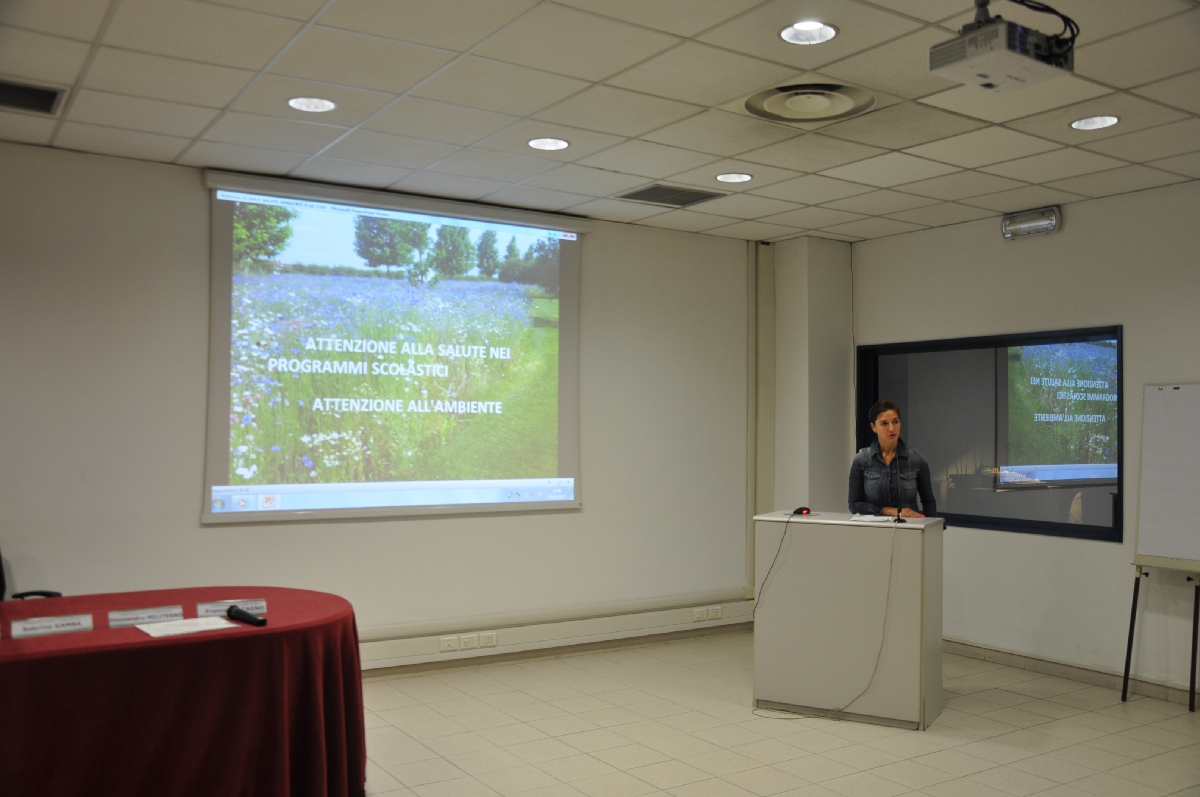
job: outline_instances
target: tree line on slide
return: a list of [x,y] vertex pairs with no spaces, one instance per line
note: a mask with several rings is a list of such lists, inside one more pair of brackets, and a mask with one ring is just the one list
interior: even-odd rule
[[[442,279],[464,278],[474,268],[482,278],[539,286],[554,297],[558,292],[559,256],[557,240],[539,239],[522,254],[513,236],[501,256],[497,234],[491,230],[484,231],[476,244],[470,241],[468,228],[442,224],[431,237],[432,224],[364,216],[355,216],[355,251],[371,269],[383,268],[385,275],[406,279],[412,286],[433,285]],[[291,222],[299,212],[284,207],[237,202],[234,212],[233,235],[233,258],[235,268],[248,273],[275,273],[275,259],[286,247],[293,234]],[[333,270],[327,267],[318,267],[322,272]]]

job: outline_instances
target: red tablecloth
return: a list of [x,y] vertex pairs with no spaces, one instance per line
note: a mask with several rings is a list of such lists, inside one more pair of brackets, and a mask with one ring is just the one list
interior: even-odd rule
[[[341,597],[312,591],[261,587],[210,587],[0,602],[0,793],[7,797],[311,797],[358,797],[364,793],[366,755],[357,636],[352,606]],[[108,629],[107,611],[182,605],[185,617],[196,617],[197,602],[265,597],[270,624],[262,629],[249,626],[156,639],[133,627]],[[14,640],[10,637],[13,619],[91,613],[97,630]]]

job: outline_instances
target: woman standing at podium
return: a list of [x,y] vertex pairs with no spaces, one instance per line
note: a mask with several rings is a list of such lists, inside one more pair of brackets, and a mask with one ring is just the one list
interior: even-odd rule
[[900,437],[901,420],[898,406],[890,400],[879,400],[869,410],[870,427],[877,439],[868,447],[858,451],[852,463],[849,480],[849,508],[852,513],[918,518],[936,515],[936,504],[933,494],[928,464],[916,449],[908,447]]

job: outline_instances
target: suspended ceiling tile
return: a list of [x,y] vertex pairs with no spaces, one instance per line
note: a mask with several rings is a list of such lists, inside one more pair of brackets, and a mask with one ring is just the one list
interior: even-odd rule
[[397,94],[405,92],[449,62],[455,55],[446,51],[333,29],[314,27],[307,30],[271,67],[271,72],[287,76]]
[[559,0],[565,5],[686,37],[691,36],[722,22],[761,2],[761,0],[656,0],[649,2],[642,0]]
[[411,170],[334,158],[313,157],[292,171],[290,176],[335,183],[368,186],[380,188],[386,187],[411,174]]
[[864,218],[864,215],[847,211],[821,207],[806,207],[768,216],[762,220],[774,223],[783,224],[797,228],[810,229],[835,225]]
[[1135,93],[1168,105],[1195,113],[1200,115],[1200,70],[1198,70],[1134,89]]
[[214,142],[198,141],[178,158],[179,163],[186,165],[273,174],[284,174],[302,163],[307,158],[303,154]]
[[932,227],[942,226],[972,221],[997,215],[995,211],[949,202],[888,214],[890,218]]
[[89,42],[94,40],[111,0],[40,0],[36,2],[11,0],[0,4],[0,25],[8,25],[27,30]]
[[1078,74],[1121,88],[1128,88],[1200,68],[1200,8],[1075,50],[1075,69]]
[[820,231],[813,231],[807,234],[808,237],[840,241],[850,243],[858,242],[865,239],[859,237],[830,232],[825,230]]
[[325,4],[325,0],[202,0],[211,3],[238,8],[245,10],[303,21],[308,21]]
[[255,77],[255,72],[106,47],[102,47],[98,51],[82,83],[88,87],[117,93],[222,109]]
[[[230,106],[231,110],[311,122],[344,126],[356,126],[395,99],[395,95],[385,93],[312,82],[273,75],[262,75]],[[333,111],[319,113],[305,112],[291,107],[287,101],[299,97],[314,97],[334,101],[337,106]]]
[[826,176],[882,187],[890,187],[919,180],[926,179],[958,171],[955,167],[897,152],[892,152],[869,159],[823,171]]
[[[1011,122],[1009,126],[1020,130],[1067,144],[1084,145],[1130,132],[1186,118],[1184,113],[1135,96],[1123,93],[1113,93],[1100,98]],[[1083,118],[1101,115],[1117,116],[1120,121],[1112,127],[1095,130],[1077,130],[1071,127],[1071,122]]]
[[[688,232],[698,232],[735,223],[739,219],[680,209],[657,214],[646,218],[637,222],[644,225]],[[706,202],[696,207],[702,207],[710,203]]]
[[380,132],[425,139],[466,146],[518,121],[517,117],[410,97],[403,97],[364,124],[364,128]]
[[704,202],[704,211],[720,215],[743,219],[753,219],[798,209],[795,204],[773,199],[746,194],[733,194]]
[[844,60],[822,67],[822,72],[834,78],[871,89],[879,90],[908,99],[914,99],[954,87],[959,84],[929,73],[929,50],[934,45],[952,38],[954,34],[935,28],[924,28],[904,37],[868,50]]
[[956,200],[1018,188],[1025,184],[1019,181],[974,171],[963,171],[957,173],[896,186],[896,190],[944,200]]
[[556,165],[553,161],[518,156],[505,153],[471,149],[465,149],[443,160],[431,167],[430,170],[460,176],[509,183],[519,182],[551,169]]
[[105,45],[227,66],[257,70],[262,69],[302,27],[298,22],[206,3],[183,0],[121,0],[102,40]]
[[1139,165],[1125,167],[1066,179],[1046,184],[1047,187],[1068,191],[1090,197],[1099,197],[1132,192],[1185,181],[1187,177]]
[[634,222],[664,212],[665,208],[640,203],[609,199],[596,199],[576,206],[571,209],[573,213],[578,213],[593,218],[616,222]]
[[[701,187],[711,191],[717,191],[727,193],[739,193],[748,191],[753,188],[768,186],[797,176],[796,172],[738,160],[726,159],[689,171],[671,175],[671,182]],[[750,174],[753,179],[740,183],[730,183],[717,180],[717,175],[731,173]]]
[[514,185],[498,191],[488,196],[488,201],[519,207],[553,211],[564,210],[591,200],[589,196],[562,192],[525,185]]
[[799,135],[801,131],[788,127],[719,110],[713,109],[644,135],[644,139],[660,143],[717,155],[732,156],[748,150],[762,147]]
[[633,189],[649,182],[645,177],[571,164],[566,164],[560,167],[527,180],[525,184],[537,187],[586,195],[596,197],[603,197]]
[[192,138],[200,134],[219,112],[214,109],[82,89],[75,94],[68,118],[72,121],[187,138]]
[[51,136],[57,123],[55,119],[29,114],[0,111],[0,140],[41,145],[49,144]]
[[880,238],[925,229],[923,225],[889,218],[875,217],[829,227],[824,231],[860,237],[866,239]]
[[454,145],[363,130],[355,130],[327,150],[321,153],[324,157],[338,158],[409,169],[420,169],[458,152],[460,148]]
[[1182,121],[1124,135],[1086,146],[1086,149],[1129,160],[1141,162],[1168,157],[1200,149],[1200,119],[1190,118]]
[[[480,148],[565,162],[574,161],[593,153],[620,143],[626,139],[608,134],[532,120],[523,120],[479,142],[476,146]],[[568,142],[569,146],[565,149],[550,151],[533,150],[527,142],[536,138],[558,138]]]
[[903,14],[930,22],[936,22],[960,14],[971,7],[971,3],[961,0],[874,0],[874,5],[881,6]]
[[814,172],[868,158],[883,153],[881,149],[812,133],[741,154],[740,159],[806,172]]
[[872,187],[818,175],[809,174],[762,188],[752,188],[752,193],[773,198],[805,204],[820,204],[873,191]]
[[707,106],[717,105],[741,96],[748,96],[764,87],[784,80],[794,73],[792,69],[694,42],[686,43],[659,55],[608,80],[610,85]]
[[533,69],[475,57],[467,56],[452,65],[413,92],[417,97],[519,116],[528,116],[587,87],[586,82]]
[[469,178],[453,175],[428,172],[418,172],[391,186],[395,190],[419,194],[470,200],[479,199],[507,186],[506,183]]
[[919,102],[971,117],[999,123],[1076,103],[1109,93],[1111,89],[1071,75],[1009,92],[992,92],[976,86],[966,85],[920,99]]
[[900,149],[982,128],[984,123],[911,102],[905,102],[822,128],[822,134],[882,148]]
[[782,225],[758,221],[741,221],[733,224],[704,231],[704,234],[753,241],[764,241],[770,239],[783,238],[801,234],[803,230]]
[[78,41],[4,26],[0,26],[0,73],[10,77],[65,86],[74,83],[77,78],[89,51],[89,45]]
[[476,55],[593,81],[598,81],[644,60],[678,43],[677,37],[562,6],[542,4],[496,33],[473,51]]
[[1122,161],[1074,148],[1066,148],[986,167],[982,171],[1032,183],[1043,183],[1055,180],[1119,167],[1125,165]]
[[631,140],[581,160],[581,164],[609,170],[655,178],[661,178],[676,173],[686,171],[717,160],[715,157],[691,151],[638,140]]
[[925,197],[888,190],[880,190],[826,203],[825,207],[870,215],[889,215],[897,212],[934,204],[936,200]]
[[436,0],[338,0],[320,19],[321,25],[374,35],[461,52],[465,51],[536,5],[538,0]]
[[[1047,4],[1074,19],[1081,27],[1079,43],[1084,45],[1180,12],[1190,7],[1186,0],[1139,0],[1135,3],[1124,0],[1054,0]],[[1004,0],[992,0],[990,13],[1050,35],[1059,33],[1064,26],[1054,15],[1037,12]],[[955,30],[974,19],[974,11],[967,7],[963,13],[944,23]]]
[[1041,186],[1027,186],[1022,188],[967,199],[962,203],[1004,213],[1008,213],[1076,201],[1086,198],[1080,195]]
[[981,166],[1058,149],[1060,145],[1032,136],[999,127],[989,127],[980,130],[907,149],[908,153],[968,168]]
[[1200,152],[1194,152],[1189,154],[1153,161],[1148,164],[1153,167],[1169,171],[1194,178],[1200,179]]
[[74,122],[65,122],[54,139],[54,147],[153,161],[171,161],[190,143],[190,139],[144,132],[118,129]]
[[347,128],[301,122],[257,115],[229,112],[216,121],[203,135],[205,140],[256,147],[314,154],[347,132]]
[[[722,47],[801,68],[810,69],[844,58],[919,28],[921,23],[866,5],[851,4],[838,0],[774,0],[700,35],[699,40]],[[817,45],[794,45],[783,40],[779,35],[782,30],[803,19],[817,20],[836,27],[839,33],[833,40]]]
[[539,113],[537,119],[624,136],[635,136],[695,114],[703,109],[699,106],[598,84]]

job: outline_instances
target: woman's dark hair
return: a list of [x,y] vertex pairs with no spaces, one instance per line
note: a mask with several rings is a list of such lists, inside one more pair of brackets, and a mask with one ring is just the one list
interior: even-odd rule
[[884,399],[876,402],[870,409],[868,414],[870,423],[874,424],[878,416],[887,411],[896,411],[898,418],[900,415],[900,410],[897,404],[889,400]]

